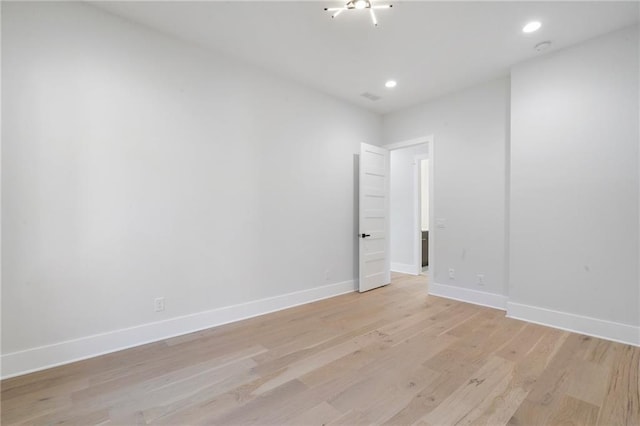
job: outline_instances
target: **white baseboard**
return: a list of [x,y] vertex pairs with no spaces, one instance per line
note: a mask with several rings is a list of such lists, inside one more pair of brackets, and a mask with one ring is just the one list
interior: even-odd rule
[[543,308],[511,302],[507,302],[507,317],[512,318],[582,334],[636,346],[640,346],[640,327],[619,323]]
[[415,275],[419,275],[421,271],[416,271],[416,267],[415,265],[392,262],[391,261],[390,267],[391,271],[395,272],[408,274]]
[[433,295],[478,305],[485,306],[502,310],[506,310],[507,302],[507,296],[491,293],[478,291],[460,287],[434,283],[430,283],[428,286],[428,293]]
[[357,287],[357,282],[351,280],[235,305],[118,330],[1,355],[2,379],[25,374],[141,345],[237,321],[355,291]]

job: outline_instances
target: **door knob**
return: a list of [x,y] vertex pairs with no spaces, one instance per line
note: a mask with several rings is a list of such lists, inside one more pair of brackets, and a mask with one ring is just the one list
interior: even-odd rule
[[361,233],[361,237],[364,238],[369,237],[372,235],[363,233],[362,235]]

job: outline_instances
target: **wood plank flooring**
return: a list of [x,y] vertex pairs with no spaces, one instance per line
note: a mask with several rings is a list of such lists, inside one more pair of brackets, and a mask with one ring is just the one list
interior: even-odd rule
[[363,294],[350,294],[8,380],[1,382],[1,424],[121,424],[314,425],[356,425],[365,424],[414,425],[640,425],[640,348],[566,332],[506,318],[500,311],[426,295],[426,278],[394,274],[392,285]]

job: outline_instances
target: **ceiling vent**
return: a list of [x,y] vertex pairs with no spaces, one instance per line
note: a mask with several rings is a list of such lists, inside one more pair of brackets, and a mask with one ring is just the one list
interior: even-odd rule
[[367,92],[363,93],[362,92],[361,96],[368,99],[372,101],[376,101],[380,99],[381,99],[381,97],[371,93]]

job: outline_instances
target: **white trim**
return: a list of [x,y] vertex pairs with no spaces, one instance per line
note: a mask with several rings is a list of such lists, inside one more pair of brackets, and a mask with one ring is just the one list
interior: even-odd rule
[[473,290],[455,286],[433,283],[428,284],[428,291],[430,295],[442,297],[455,300],[493,308],[501,310],[506,310],[507,302],[507,297],[503,295]]
[[573,332],[631,345],[640,346],[640,327],[569,313],[512,302],[507,302],[507,317],[521,320]]
[[388,144],[381,146],[391,151],[394,150],[411,147],[422,144],[429,143],[433,143],[433,135],[427,135],[429,136],[424,136],[409,140],[398,142]]
[[235,305],[225,307],[118,330],[2,355],[2,379],[25,374],[141,345],[257,316],[355,291],[358,286],[354,279],[342,282]]
[[428,246],[429,250],[428,257],[428,270],[427,274],[429,283],[435,283],[435,267],[436,247],[435,204],[435,173],[436,163],[435,140],[433,135],[429,135],[428,149],[429,167],[429,206],[429,223]]
[[391,271],[395,272],[408,274],[415,275],[420,275],[421,271],[422,270],[417,271],[415,265],[410,264],[406,264],[394,262],[391,262],[391,266],[390,267]]

